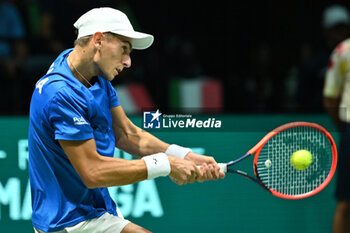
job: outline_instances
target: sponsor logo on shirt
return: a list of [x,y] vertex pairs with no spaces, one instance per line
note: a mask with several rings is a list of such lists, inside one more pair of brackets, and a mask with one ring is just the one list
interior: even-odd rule
[[75,117],[73,118],[74,124],[75,125],[86,125],[84,124],[88,125],[88,122],[82,117]]

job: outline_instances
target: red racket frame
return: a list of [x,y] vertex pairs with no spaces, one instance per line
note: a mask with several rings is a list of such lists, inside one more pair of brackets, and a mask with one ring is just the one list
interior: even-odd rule
[[269,133],[262,139],[251,149],[247,152],[250,154],[255,154],[253,166],[254,172],[256,177],[259,177],[257,171],[257,163],[260,151],[266,143],[267,141],[280,132],[290,128],[297,127],[311,127],[316,129],[324,133],[329,141],[331,145],[332,151],[332,165],[329,173],[327,177],[320,186],[310,192],[304,194],[298,195],[286,195],[269,188],[272,194],[278,197],[286,199],[300,199],[308,197],[316,194],[326,187],[331,180],[335,172],[337,164],[337,150],[336,145],[330,133],[326,129],[319,125],[315,123],[305,122],[291,122],[278,127]]

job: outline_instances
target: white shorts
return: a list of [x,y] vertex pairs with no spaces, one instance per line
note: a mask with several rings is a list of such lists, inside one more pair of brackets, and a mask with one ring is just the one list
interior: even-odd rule
[[[123,229],[130,221],[125,219],[121,216],[115,216],[108,213],[106,213],[101,216],[97,218],[92,219],[81,222],[71,227],[68,227],[63,230],[55,232],[51,232],[54,233],[120,233]],[[34,227],[34,232],[37,233],[46,233],[35,228]]]

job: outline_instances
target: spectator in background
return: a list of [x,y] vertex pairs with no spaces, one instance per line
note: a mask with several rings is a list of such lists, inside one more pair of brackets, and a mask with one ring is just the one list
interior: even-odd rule
[[298,110],[298,97],[297,97],[299,93],[298,86],[298,79],[299,75],[300,67],[302,67],[307,63],[310,58],[312,54],[312,48],[310,44],[306,42],[300,45],[296,51],[297,51],[296,56],[296,60],[297,62],[289,68],[286,76],[284,82],[284,89],[285,98],[284,103],[285,105],[287,110],[294,112]]
[[55,58],[64,48],[72,46],[72,42],[75,39],[67,28],[72,28],[72,23],[77,20],[77,15],[81,15],[89,9],[101,6],[103,1],[93,0],[86,1],[82,0],[57,0],[51,1],[41,0],[37,0],[33,1],[38,5],[39,10],[39,14],[38,16],[40,20],[38,21],[39,33],[36,38],[32,42],[32,46],[36,48],[33,52],[36,53],[48,53],[53,54]]
[[349,143],[350,139],[350,75],[349,71],[350,67],[350,39],[347,39],[336,47],[336,48],[332,54],[329,66],[326,73],[325,85],[323,93],[325,106],[328,112],[339,129],[341,129],[341,138],[339,146],[338,167],[337,171],[338,175],[336,190],[337,206],[334,216],[333,227],[333,233],[346,233],[350,232],[350,184],[349,179],[350,151],[350,147]]
[[272,50],[271,45],[264,41],[261,41],[257,43],[257,45],[252,47],[250,51],[250,61],[248,69],[248,76],[245,82],[245,87],[244,91],[247,93],[241,93],[241,95],[245,95],[247,96],[243,107],[254,106],[255,109],[262,112],[268,110],[268,106],[271,104],[271,100],[273,88],[274,74],[272,74]]
[[322,48],[316,52],[300,70],[298,80],[298,102],[302,111],[324,111],[322,99],[322,91],[324,83],[325,74],[330,55],[335,46],[345,39],[350,35],[350,16],[348,10],[344,6],[338,5],[333,5],[326,8],[323,13],[323,23],[322,23],[324,34],[324,44]]
[[0,77],[2,85],[1,84],[0,98],[1,96],[0,114],[18,113],[20,107],[20,88],[18,80],[19,70],[27,54],[27,47],[25,41],[25,36],[26,36],[22,18],[15,1],[13,0],[0,0],[0,14],[1,18],[0,23]]

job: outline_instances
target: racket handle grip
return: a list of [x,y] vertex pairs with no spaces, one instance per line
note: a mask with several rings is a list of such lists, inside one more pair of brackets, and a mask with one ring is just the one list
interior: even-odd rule
[[[225,173],[227,172],[227,164],[225,163],[218,163],[218,164],[220,168],[220,172],[221,171]],[[200,168],[200,166],[198,166],[196,167]]]
[[227,171],[227,164],[225,163],[218,163],[219,167],[220,167],[220,171],[224,172],[225,174]]

